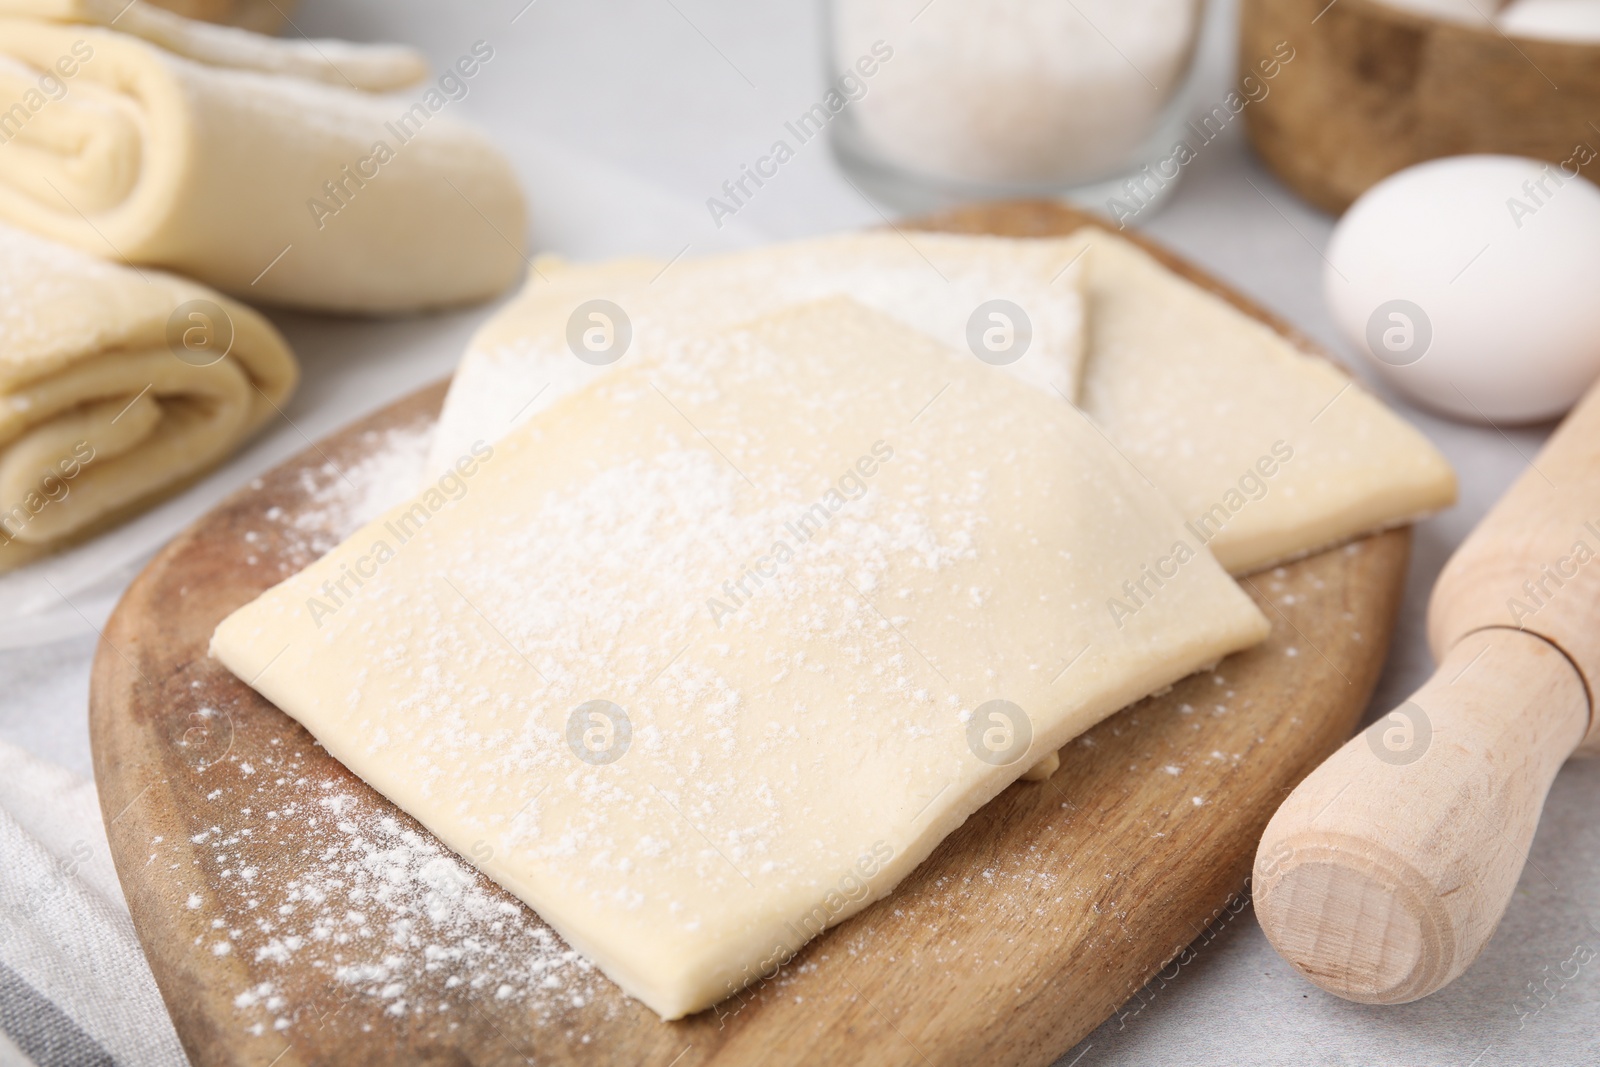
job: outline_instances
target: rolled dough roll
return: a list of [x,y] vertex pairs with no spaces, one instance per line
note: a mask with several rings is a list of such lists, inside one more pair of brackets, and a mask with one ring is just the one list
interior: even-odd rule
[[[975,344],[1007,371],[1054,395],[1077,397],[1083,354],[1080,246],[1063,241],[916,234],[911,240],[897,233],[867,231],[670,264],[631,259],[580,267],[543,259],[518,298],[485,324],[472,340],[447,396],[428,463],[432,472],[444,470],[486,433],[491,440],[647,346],[744,322],[781,307],[834,295],[848,295],[961,352]],[[581,355],[581,329],[591,327],[595,300],[607,300],[623,313],[631,336],[617,352]],[[999,305],[979,309],[997,299],[1011,302],[1027,321]],[[985,343],[1006,344],[1013,350],[990,352]],[[569,336],[575,316],[580,320],[578,335]]]
[[8,570],[127,513],[223,460],[286,401],[297,379],[298,369],[283,338],[259,314],[200,285],[165,274],[120,267],[0,225],[0,571]]
[[[342,312],[412,311],[486,299],[512,284],[523,266],[524,208],[511,166],[483,136],[445,112],[450,100],[437,85],[416,86],[404,93],[374,93],[415,82],[423,68],[410,50],[281,42],[141,8],[124,14],[136,34],[101,28],[102,5],[64,0],[2,0],[11,9],[43,12],[40,18],[0,18],[0,218],[106,258],[173,270],[252,301]],[[493,48],[485,45],[467,60],[475,72]]]
[[[1182,522],[1163,497],[1134,474],[1079,411],[862,306],[840,298],[771,315],[746,328],[680,344],[566,396],[493,446],[481,442],[431,488],[222,622],[211,650],[229,669],[306,726],[327,750],[525,902],[626,990],[669,1020],[705,1007],[788,961],[811,936],[883,896],[968,816],[1045,755],[1114,710],[1266,636],[1268,622],[1208,554],[1174,553]],[[1140,610],[1119,619],[1105,607],[1108,595],[1160,569]]]

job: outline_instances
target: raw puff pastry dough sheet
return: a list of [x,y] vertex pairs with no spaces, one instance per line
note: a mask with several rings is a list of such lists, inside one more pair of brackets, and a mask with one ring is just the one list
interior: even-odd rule
[[[1019,303],[1035,323],[1034,348],[1009,370],[1081,405],[1145,478],[1165,492],[1192,525],[1187,538],[1194,549],[1208,548],[1232,574],[1249,573],[1376,530],[1413,521],[1455,501],[1455,478],[1447,463],[1425,438],[1328,361],[1304,354],[1273,330],[1164,267],[1137,246],[1102,229],[1086,228],[1062,239],[1012,239],[933,233],[845,235],[672,266],[635,261],[570,268],[531,280],[520,298],[479,331],[457,371],[437,429],[430,467],[441,470],[486,433],[490,439],[605,369],[575,360],[565,341],[566,319],[581,302],[604,296],[624,307],[644,307],[653,334],[670,336],[690,325],[738,321],[741,308],[765,309],[835,290],[854,295],[859,286],[846,265],[896,262],[903,272],[891,299],[861,297],[964,353],[966,317],[982,302],[1001,295]],[[1055,344],[1082,331],[1082,345]]]
[[[619,363],[586,362],[575,356],[570,332],[575,312],[603,299],[627,316],[632,351],[740,323],[789,305],[842,294],[885,313],[960,352],[970,351],[969,320],[982,302],[1004,299],[1029,310],[1028,337],[1005,370],[1049,393],[1076,398],[1082,369],[1084,324],[1078,246],[1061,241],[917,235],[914,244],[895,232],[838,235],[725,256],[666,263],[626,259],[591,266],[541,259],[520,296],[479,330],[459,367],[443,410],[430,456],[430,471],[444,470],[486,433],[493,439]],[[591,325],[587,314],[579,314],[580,326]]]
[[228,668],[306,726],[330,752],[463,855],[484,856],[483,870],[520,897],[631,994],[670,1019],[705,1007],[751,981],[769,962],[886,893],[954,828],[1044,755],[1120,707],[1266,636],[1268,622],[1207,553],[1188,555],[1150,604],[1114,622],[1105,601],[1123,580],[1174,550],[1182,520],[1071,406],[856,304],[839,299],[775,314],[746,328],[672,346],[566,396],[496,444],[471,448],[433,487],[221,623],[211,648]]

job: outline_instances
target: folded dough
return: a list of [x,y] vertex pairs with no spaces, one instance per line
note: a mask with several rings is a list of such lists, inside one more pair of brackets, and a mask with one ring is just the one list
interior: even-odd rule
[[[1059,374],[1051,391],[1075,398],[1145,478],[1165,492],[1191,523],[1187,537],[1196,551],[1206,546],[1232,574],[1249,573],[1363,534],[1415,520],[1454,502],[1455,474],[1428,440],[1328,361],[1307,355],[1266,326],[1159,264],[1131,242],[1094,227],[1058,239],[1013,239],[918,232],[908,235],[949,280],[948,285],[896,234],[868,234],[783,245],[673,267],[646,286],[661,266],[636,260],[546,273],[552,285],[537,279],[475,337],[451,385],[431,452],[430,470],[443,471],[479,437],[490,439],[599,372],[574,358],[564,342],[565,315],[584,300],[604,295],[631,308],[649,300],[654,331],[667,337],[695,322],[725,322],[831,290],[855,294],[963,350],[960,320],[993,288],[1014,298],[1067,341],[1030,367]],[[891,288],[894,300],[870,298],[871,259],[858,252],[833,259],[814,250],[862,248],[905,249],[906,273]],[[791,265],[808,256],[819,272],[812,278]],[[1082,356],[1075,343],[1080,315],[1088,322]],[[1053,286],[1044,280],[1069,262],[1073,267]]]
[[[1042,756],[1118,708],[1265,636],[1268,622],[1206,553],[1173,555],[1182,522],[1163,497],[1134,474],[1079,411],[883,316],[840,298],[788,310],[724,334],[679,344],[566,396],[493,446],[480,443],[430,489],[221,622],[211,650],[229,669],[306,726],[328,751],[524,901],[629,992],[668,1019],[701,1009],[786,961],[810,937],[886,894],[952,830]],[[1117,621],[1104,605],[1123,580],[1163,572],[1142,609]]]
[[[107,258],[168,268],[256,302],[347,312],[409,311],[485,299],[510,286],[523,266],[524,208],[511,166],[482,135],[442,112],[450,102],[439,86],[419,86],[402,95],[373,92],[415,83],[424,67],[410,49],[279,41],[138,7],[123,14],[113,31],[93,23],[109,20],[106,5],[95,0],[0,0],[0,8],[35,16],[0,18],[0,218]],[[475,73],[492,50],[488,45],[464,61]]]
[[[835,295],[848,295],[962,352],[971,348],[970,322],[978,312],[977,344],[996,322],[978,309],[989,300],[1010,300],[1027,318],[1028,341],[1011,336],[1018,357],[1004,365],[1009,372],[1049,392],[1076,398],[1083,356],[1083,316],[1079,246],[1063,241],[916,234],[913,241],[897,233],[869,232],[833,236],[727,255],[665,264],[641,259],[578,266],[541,258],[522,293],[478,331],[458,369],[442,412],[427,467],[433,472],[445,470],[481,436],[494,438],[650,345],[747,321],[778,308]],[[611,301],[627,316],[631,347],[608,364],[577,358],[568,333],[575,311],[595,300]]]
[[115,265],[0,225],[0,571],[12,569],[175,488],[222,460],[286,401],[297,379],[297,367],[282,337],[256,312],[199,285],[165,274]]

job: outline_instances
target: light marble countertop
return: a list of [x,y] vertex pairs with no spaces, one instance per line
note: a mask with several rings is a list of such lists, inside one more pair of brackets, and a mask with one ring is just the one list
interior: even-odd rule
[[[497,52],[458,109],[505,143],[531,194],[538,247],[585,258],[630,252],[668,256],[873,224],[879,216],[846,181],[821,140],[807,145],[719,232],[703,203],[823,91],[819,12],[814,4],[717,0],[489,0],[461,5],[409,0],[306,0],[295,21],[309,35],[412,42],[442,66],[482,38]],[[1126,1009],[1061,1059],[1061,1064],[1269,1064],[1476,1065],[1600,1063],[1600,982],[1591,963],[1530,1018],[1522,1015],[1528,984],[1553,976],[1579,945],[1600,949],[1600,779],[1600,761],[1570,764],[1557,779],[1523,878],[1499,932],[1468,974],[1446,990],[1416,1004],[1382,1009],[1343,1002],[1305,983],[1270,948],[1249,910],[1237,917],[1172,981]],[[1301,203],[1256,161],[1234,131],[1203,149],[1169,203],[1143,226],[1149,233],[1291,321],[1337,354],[1350,355],[1320,301],[1321,257],[1333,220]],[[191,512],[318,436],[450,371],[471,331],[492,308],[426,318],[373,323],[275,314],[306,366],[306,381],[288,413],[295,426],[280,427],[188,496]],[[1449,422],[1394,401],[1446,454],[1461,475],[1462,501],[1418,528],[1398,633],[1371,714],[1397,705],[1432,669],[1422,630],[1427,593],[1445,559],[1536,451],[1549,428],[1500,431]],[[91,770],[85,710],[93,635],[84,631],[41,646],[0,652],[0,736],[85,774]],[[1203,49],[1205,93],[1220,98],[1230,77],[1233,11],[1226,2],[1214,9]],[[89,617],[103,616],[126,574],[78,603]]]

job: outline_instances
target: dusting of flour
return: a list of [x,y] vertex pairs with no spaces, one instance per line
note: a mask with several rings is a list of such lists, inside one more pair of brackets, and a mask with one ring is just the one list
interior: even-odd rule
[[[221,956],[243,954],[263,980],[235,992],[233,1000],[246,1030],[254,1035],[328,1023],[354,997],[380,1001],[387,1016],[451,1014],[450,990],[517,1004],[537,1023],[588,1004],[605,982],[591,964],[560,941],[532,912],[371,794],[361,795],[345,780],[301,775],[304,756],[274,737],[271,754],[231,759],[209,794],[218,821],[193,835],[212,897],[211,919],[194,938],[195,949]],[[196,912],[207,902],[197,886],[179,885],[184,908]]]
[[[309,737],[250,737],[248,714],[218,699],[190,717],[210,741],[227,747],[215,760],[196,756],[196,772],[213,810],[210,824],[190,837],[189,863],[174,862],[172,844],[153,838],[150,861],[171,867],[177,906],[193,921],[195,950],[250,962],[249,983],[229,991],[245,1032],[256,1036],[277,1033],[288,1041],[308,1029],[344,1025],[370,1029],[371,1009],[344,1011],[359,998],[397,1019],[431,1017],[431,1024],[453,1030],[467,1021],[465,1004],[501,1004],[539,1025],[612,1010],[598,994],[607,984],[589,962],[567,946],[531,911],[350,776],[328,770],[326,757]],[[331,458],[299,471],[295,505],[267,509],[264,525],[243,533],[247,563],[274,558],[286,574],[299,569],[414,493],[430,438],[430,424],[423,423],[367,433],[360,441],[361,459],[344,465]]]
[[[361,440],[365,456],[353,464],[341,465],[329,459],[319,466],[302,468],[299,473],[300,504],[292,510],[277,506],[267,510],[265,518],[287,536],[287,543],[280,549],[286,573],[292,573],[337,546],[357,530],[415,493],[432,436],[430,422],[363,433]],[[244,535],[248,543],[255,544],[263,534],[254,530]]]

